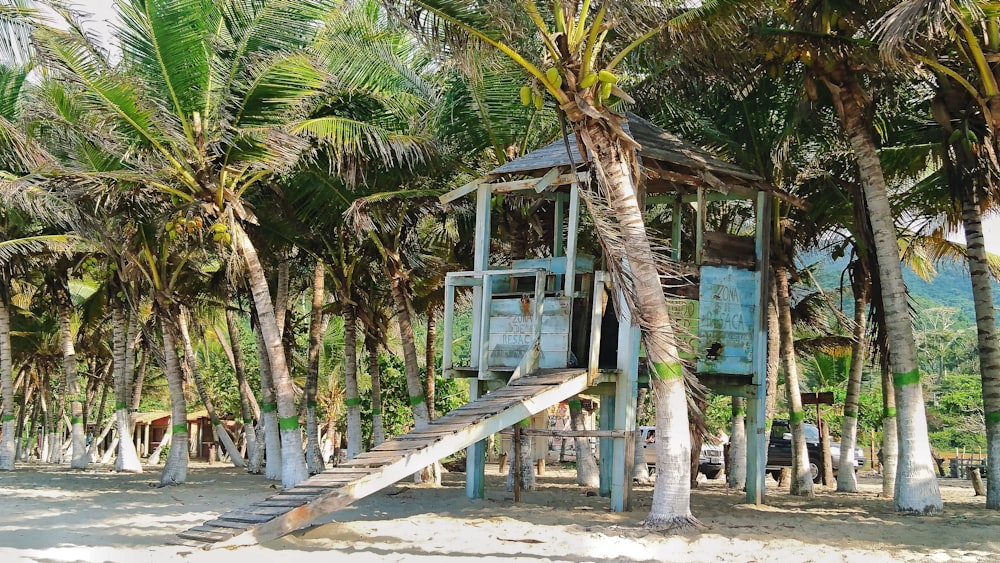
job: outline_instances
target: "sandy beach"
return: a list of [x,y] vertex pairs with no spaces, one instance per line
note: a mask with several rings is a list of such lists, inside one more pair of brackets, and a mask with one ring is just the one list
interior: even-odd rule
[[186,485],[158,489],[158,469],[152,468],[142,475],[117,474],[100,465],[79,473],[61,466],[21,465],[16,472],[0,474],[0,560],[4,562],[235,562],[280,561],[290,563],[341,561],[682,561],[791,562],[1000,561],[1000,513],[985,510],[985,497],[975,497],[968,481],[940,479],[946,509],[940,516],[914,517],[894,514],[891,501],[878,496],[882,486],[876,476],[863,475],[859,494],[837,494],[822,486],[814,499],[793,498],[769,481],[768,504],[760,507],[743,504],[743,494],[726,488],[722,480],[704,482],[692,494],[692,508],[704,528],[666,532],[645,530],[641,525],[650,505],[652,486],[636,486],[634,512],[610,513],[608,500],[575,484],[573,471],[549,466],[536,491],[527,491],[519,504],[504,490],[495,466],[490,467],[485,500],[468,500],[464,494],[464,473],[446,473],[443,488],[434,488],[401,482],[284,539],[257,546],[206,551],[178,544],[174,534],[224,512],[274,494],[280,485],[226,466],[193,464]]

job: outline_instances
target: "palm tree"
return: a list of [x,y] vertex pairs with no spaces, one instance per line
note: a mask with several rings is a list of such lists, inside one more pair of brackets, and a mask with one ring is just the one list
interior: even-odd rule
[[[948,188],[959,209],[966,236],[966,249],[975,307],[984,405],[989,453],[1000,458],[1000,355],[993,302],[991,275],[983,232],[982,213],[995,204],[997,194],[996,175],[1000,169],[997,159],[1000,124],[995,114],[1000,108],[1000,73],[990,62],[1000,51],[1000,15],[992,3],[977,1],[963,3],[905,1],[894,7],[878,23],[884,57],[895,65],[910,64],[928,69],[925,75],[935,92],[932,114],[942,131],[941,144]],[[987,507],[1000,510],[1000,467],[993,463],[988,470]]]
[[[483,2],[451,0],[392,2],[386,7],[423,31],[447,29],[446,33],[429,33],[430,38],[458,37],[463,44],[470,39],[492,46],[510,58],[530,76],[527,97],[544,104],[544,96],[551,96],[589,159],[595,182],[590,187],[605,198],[613,216],[619,241],[606,240],[605,248],[614,254],[606,257],[620,286],[627,289],[630,310],[642,329],[657,399],[657,427],[661,437],[657,442],[658,470],[651,511],[645,523],[650,526],[672,526],[696,523],[690,511],[690,442],[683,366],[676,349],[668,313],[638,198],[639,191],[634,152],[635,144],[623,128],[625,118],[608,107],[609,96],[628,97],[617,85],[614,73],[623,59],[638,45],[678,21],[693,21],[691,14],[674,20],[661,10],[658,22],[633,36],[631,26],[618,26],[616,39],[636,38],[613,56],[604,43],[617,20],[640,25],[648,22],[632,13],[614,14],[608,10],[632,8],[629,4],[591,6],[591,2],[554,2],[549,20],[544,17],[535,2],[524,2],[510,14],[530,22],[530,33],[505,33],[492,19],[500,15]],[[529,55],[538,45],[518,45],[505,38],[524,37],[540,40],[543,55],[541,59]],[[710,2],[704,9],[717,8],[720,2]]]
[[[244,194],[274,172],[288,170],[307,146],[302,137],[332,138],[325,121],[305,121],[307,101],[323,87],[324,74],[306,49],[313,41],[331,7],[313,1],[203,2],[198,0],[132,1],[119,2],[122,24],[115,30],[123,51],[121,68],[114,68],[75,26],[68,31],[45,29],[39,34],[40,48],[53,71],[82,91],[89,106],[115,121],[119,161],[147,175],[146,190],[173,201],[181,218],[199,217],[232,244],[245,266],[275,387],[282,448],[288,452],[302,451],[293,388],[268,283],[256,250],[246,231],[256,218],[243,203]],[[283,457],[282,484],[289,487],[308,477],[304,457],[294,453]]]

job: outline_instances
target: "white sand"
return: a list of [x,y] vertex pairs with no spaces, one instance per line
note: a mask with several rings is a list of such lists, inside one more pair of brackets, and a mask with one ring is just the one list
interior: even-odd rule
[[984,497],[974,497],[968,482],[940,479],[947,508],[942,516],[914,517],[895,515],[890,500],[879,498],[880,482],[874,477],[864,477],[861,494],[841,495],[821,486],[815,499],[794,498],[781,491],[769,490],[768,506],[744,506],[742,493],[729,491],[720,480],[703,483],[692,495],[692,510],[706,528],[679,532],[652,532],[640,527],[649,507],[652,487],[636,487],[634,512],[619,514],[608,512],[608,500],[575,485],[572,472],[550,468],[539,480],[539,490],[525,492],[522,504],[515,504],[491,466],[485,501],[465,498],[463,474],[446,474],[444,488],[434,489],[403,482],[331,516],[322,523],[269,544],[228,550],[205,551],[172,544],[175,533],[275,493],[276,484],[231,468],[195,464],[185,485],[159,489],[156,468],[141,475],[116,474],[101,466],[82,473],[55,466],[19,465],[17,472],[0,474],[0,563],[74,561],[99,562],[189,561],[302,563],[339,561],[705,561],[769,562],[1000,561],[1000,513],[986,510]]

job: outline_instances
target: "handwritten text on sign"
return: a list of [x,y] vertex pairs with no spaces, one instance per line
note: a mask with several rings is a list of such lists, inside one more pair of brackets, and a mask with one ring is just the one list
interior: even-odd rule
[[700,306],[698,332],[700,345],[698,371],[702,373],[736,374],[747,375],[752,374],[752,346],[754,330],[754,316],[757,305],[759,276],[757,272],[731,267],[702,266],[699,296]]

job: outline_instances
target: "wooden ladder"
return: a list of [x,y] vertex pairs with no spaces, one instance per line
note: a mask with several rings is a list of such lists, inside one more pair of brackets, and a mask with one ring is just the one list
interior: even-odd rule
[[318,518],[347,506],[357,500],[383,489],[437,461],[464,449],[532,415],[584,391],[588,386],[587,370],[582,368],[540,370],[533,374],[516,379],[509,384],[453,411],[422,428],[388,441],[342,464],[324,471],[293,487],[252,505],[222,514],[217,518],[178,534],[184,544],[207,548],[247,545],[273,540],[306,526]]

